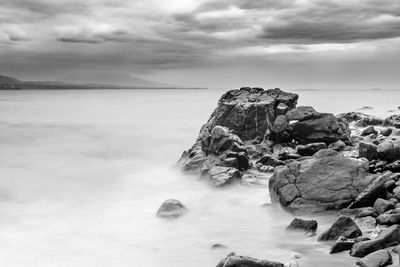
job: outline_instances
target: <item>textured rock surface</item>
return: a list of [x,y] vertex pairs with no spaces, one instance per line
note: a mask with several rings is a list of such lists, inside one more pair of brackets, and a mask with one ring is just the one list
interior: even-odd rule
[[362,235],[361,231],[357,225],[352,219],[348,217],[343,216],[338,218],[336,222],[326,231],[323,233],[318,237],[318,241],[323,241],[336,240],[340,237],[350,238],[354,238],[358,237]]
[[269,187],[272,203],[280,203],[282,207],[290,211],[299,212],[311,212],[343,208],[352,202],[368,185],[372,181],[372,177],[367,176],[366,165],[364,161],[349,158],[338,152],[327,149],[319,151],[312,157],[299,162],[292,162],[285,166],[276,168],[274,175],[270,178]]
[[160,207],[157,212],[157,216],[159,217],[166,218],[175,218],[180,216],[184,214],[187,210],[183,204],[178,200],[174,199],[169,199],[165,201],[164,201],[162,205]]
[[216,267],[284,267],[284,264],[277,262],[276,262],[265,260],[256,259],[251,257],[241,256],[231,255],[223,259],[218,263]]
[[384,267],[392,264],[393,263],[391,254],[386,250],[380,250],[372,253],[357,261],[356,263],[358,266],[365,267]]
[[318,227],[318,225],[317,221],[313,220],[305,220],[297,218],[295,218],[289,225],[286,229],[288,231],[303,231],[306,233],[315,233]]

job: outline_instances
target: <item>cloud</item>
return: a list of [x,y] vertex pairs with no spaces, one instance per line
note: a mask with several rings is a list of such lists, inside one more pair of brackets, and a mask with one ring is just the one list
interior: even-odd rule
[[57,40],[61,42],[95,44],[99,43],[112,42],[129,42],[130,40],[129,32],[124,29],[119,29],[109,25],[102,24],[98,25],[94,25],[91,27],[63,27],[57,30],[57,36],[58,34]]

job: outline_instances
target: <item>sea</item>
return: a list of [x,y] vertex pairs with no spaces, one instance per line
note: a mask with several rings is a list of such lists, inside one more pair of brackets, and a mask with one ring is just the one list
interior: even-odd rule
[[[354,266],[356,259],[349,256],[347,252],[329,256],[330,244],[319,244],[316,236],[288,233],[284,230],[294,216],[268,204],[270,200],[267,188],[236,185],[215,190],[199,177],[184,175],[174,166],[182,153],[194,143],[202,124],[206,122],[225,89],[137,89],[133,90],[0,90],[0,266],[17,267],[199,267],[214,266],[230,252],[243,255],[287,263],[296,255],[299,267]],[[370,115],[385,116],[399,113],[400,91],[376,90],[288,90],[299,94],[299,105],[309,105],[321,112],[339,113],[360,110]],[[167,220],[156,217],[157,210],[163,201],[170,198],[179,199],[189,210],[184,216],[175,220]],[[319,221],[318,234],[326,230],[336,217],[328,214],[303,216]],[[222,248],[210,249],[214,244],[223,244]]]

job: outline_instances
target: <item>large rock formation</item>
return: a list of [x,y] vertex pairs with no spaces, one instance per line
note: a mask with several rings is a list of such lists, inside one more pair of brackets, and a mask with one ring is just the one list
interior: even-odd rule
[[352,202],[372,181],[372,177],[367,175],[367,166],[366,161],[349,158],[338,152],[327,149],[323,149],[318,152],[311,158],[300,161],[296,161],[282,167],[277,167],[269,183],[269,189],[272,202],[276,203],[280,203],[282,207],[290,211],[297,212],[311,212],[343,208]]

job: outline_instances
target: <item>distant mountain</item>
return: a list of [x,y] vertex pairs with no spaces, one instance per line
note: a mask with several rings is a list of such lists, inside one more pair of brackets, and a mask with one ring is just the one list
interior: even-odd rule
[[13,84],[20,83],[21,81],[15,78],[7,76],[1,75],[0,76],[0,84]]

